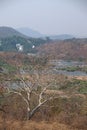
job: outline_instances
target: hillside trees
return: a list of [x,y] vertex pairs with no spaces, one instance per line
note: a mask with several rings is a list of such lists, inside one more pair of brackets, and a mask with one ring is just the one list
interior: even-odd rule
[[19,51],[16,46],[18,44],[22,45],[23,47],[23,52],[26,53],[35,53],[38,51],[35,49],[31,47],[34,45],[36,47],[40,45],[44,44],[48,41],[40,38],[26,38],[18,36],[11,36],[13,37],[1,38],[0,41],[0,51],[11,52],[19,52]]

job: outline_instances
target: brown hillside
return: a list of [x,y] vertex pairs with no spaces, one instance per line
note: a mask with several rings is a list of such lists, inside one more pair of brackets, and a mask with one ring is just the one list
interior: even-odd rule
[[38,47],[37,49],[39,54],[45,55],[51,58],[65,59],[72,60],[70,59],[75,60],[82,60],[87,59],[87,39],[70,39],[72,40],[57,41],[53,42],[49,44],[45,44]]
[[19,65],[23,62],[22,61],[26,56],[25,55],[21,53],[7,52],[0,52],[0,59],[4,60],[5,61],[10,64],[15,65]]

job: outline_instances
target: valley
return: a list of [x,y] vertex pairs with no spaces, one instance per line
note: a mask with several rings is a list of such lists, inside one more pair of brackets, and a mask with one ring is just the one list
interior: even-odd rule
[[0,130],[87,130],[87,4],[86,0],[21,0],[0,0]]

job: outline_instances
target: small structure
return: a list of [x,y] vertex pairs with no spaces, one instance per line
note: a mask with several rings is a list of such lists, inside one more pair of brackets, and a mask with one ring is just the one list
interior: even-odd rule
[[18,51],[22,52],[23,50],[23,45],[19,44],[16,44],[16,47]]
[[35,45],[33,45],[32,48],[33,50],[35,47]]

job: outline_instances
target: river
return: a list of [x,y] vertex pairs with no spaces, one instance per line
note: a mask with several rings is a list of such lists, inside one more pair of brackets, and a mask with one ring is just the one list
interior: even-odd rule
[[87,73],[82,71],[72,71],[74,72],[70,71],[62,70],[62,68],[73,67],[78,67],[76,66],[81,67],[87,67],[87,63],[86,62],[76,61],[72,61],[58,60],[54,60],[50,61],[50,64],[54,66],[51,68],[53,72],[53,73],[60,74],[68,75],[73,76],[87,76]]

